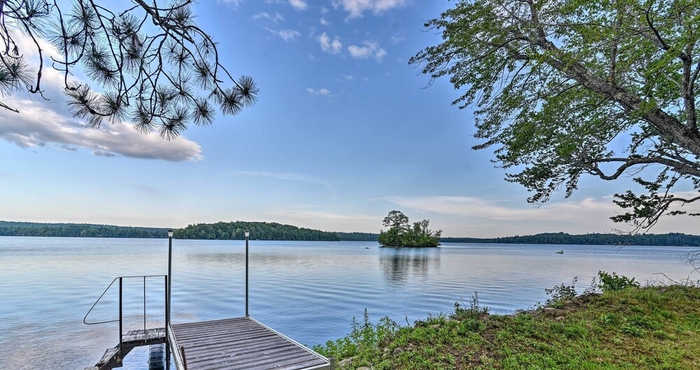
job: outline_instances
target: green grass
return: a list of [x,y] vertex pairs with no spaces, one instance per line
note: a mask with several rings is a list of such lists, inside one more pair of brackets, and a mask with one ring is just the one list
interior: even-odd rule
[[400,326],[386,317],[376,324],[372,324],[366,314],[361,323],[353,320],[352,332],[348,336],[313,348],[326,356],[333,356],[339,361],[346,360],[342,369],[353,369],[364,366],[374,369],[694,369],[700,368],[700,287],[678,285],[641,287],[632,284],[622,288],[608,289],[602,294],[591,294],[550,302],[549,306],[511,315],[490,315],[487,309],[480,308],[476,297],[468,308],[456,304],[451,314],[432,316],[408,326]]

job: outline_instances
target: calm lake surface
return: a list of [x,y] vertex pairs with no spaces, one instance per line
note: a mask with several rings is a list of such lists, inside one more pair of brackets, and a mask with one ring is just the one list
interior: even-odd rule
[[[671,247],[631,247],[550,245],[448,244],[432,249],[388,249],[371,242],[280,242],[251,240],[250,245],[250,315],[309,347],[349,333],[352,317],[361,318],[366,308],[373,322],[386,315],[403,324],[442,312],[449,312],[455,302],[468,303],[476,290],[481,305],[496,313],[508,313],[546,301],[545,289],[578,277],[577,290],[582,293],[599,270],[632,276],[643,282],[668,282],[667,278],[696,281],[699,277],[685,260],[690,249]],[[95,301],[115,277],[131,275],[162,275],[167,273],[167,240],[129,239],[5,237],[0,239],[0,369],[79,369],[97,362],[106,348],[117,345],[118,327],[115,323],[91,326],[84,325],[82,319]],[[244,316],[245,246],[243,241],[173,240],[173,323]],[[143,327],[143,279],[125,280],[125,330]],[[163,278],[147,279],[147,327],[163,326]],[[89,318],[95,322],[117,318],[117,288],[110,289]],[[147,349],[136,349],[126,359],[124,369],[147,369]]]

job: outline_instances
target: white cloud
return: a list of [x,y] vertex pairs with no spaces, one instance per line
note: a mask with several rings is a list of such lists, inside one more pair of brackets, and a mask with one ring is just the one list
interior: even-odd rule
[[397,205],[420,211],[463,217],[478,217],[501,221],[530,220],[534,219],[552,221],[566,219],[578,221],[581,217],[581,212],[590,211],[596,211],[613,212],[614,206],[610,200],[587,198],[577,202],[570,202],[552,203],[526,209],[505,207],[481,198],[471,197],[445,196],[429,196],[427,197],[390,197],[386,199]]
[[285,224],[291,224],[296,226],[335,232],[354,232],[363,230],[369,232],[378,232],[381,218],[376,215],[358,214],[340,214],[323,211],[312,210],[307,207],[297,207],[295,208],[284,208],[274,209],[263,213],[262,219],[271,220]]
[[331,91],[327,89],[323,88],[316,90],[312,88],[306,88],[307,92],[318,95],[329,96],[331,93]]
[[331,40],[329,36],[325,32],[316,39],[319,41],[322,51],[332,54],[339,54],[342,49],[342,44],[337,36]]
[[265,29],[274,35],[275,35],[281,38],[285,41],[292,41],[301,35],[298,31],[294,30],[285,29],[281,30],[274,30],[266,27]]
[[303,0],[289,0],[289,4],[293,7],[298,10],[304,10],[308,7],[307,3]]
[[[63,92],[64,76],[59,72],[45,63],[42,73],[42,86],[46,100],[34,95],[18,92],[9,97],[3,97],[2,101],[12,107],[18,108],[21,113],[2,112],[0,116],[0,138],[26,149],[42,147],[58,150],[75,150],[79,148],[89,149],[96,156],[116,156],[173,161],[199,160],[203,158],[199,144],[181,136],[174,140],[168,141],[153,133],[146,135],[139,133],[129,123],[114,123],[104,122],[99,129],[86,128],[69,112]],[[15,39],[19,44],[24,55],[34,64],[38,55],[31,39],[24,35]],[[43,40],[39,41],[45,56],[60,55],[50,44]]]
[[276,24],[280,21],[285,19],[277,12],[276,11],[274,15],[270,15],[270,14],[266,12],[262,12],[254,15],[252,18],[256,20],[262,19],[266,19]]
[[77,147],[92,150],[93,155],[104,156],[120,156],[149,159],[160,159],[170,161],[199,160],[203,158],[201,154],[201,147],[196,143],[183,137],[170,141],[165,140],[155,133],[144,135],[136,131],[132,126],[125,123],[104,123],[100,128],[94,129],[86,128],[79,124],[69,115],[63,115],[59,112],[48,108],[42,104],[29,100],[12,100],[11,104],[22,107],[20,114],[10,113],[4,114],[0,120],[0,138],[24,148],[46,147],[54,149],[66,149],[73,150]]
[[367,47],[360,47],[355,45],[351,45],[347,48],[353,58],[364,59],[368,58],[372,54],[371,50]]
[[319,21],[321,25],[328,26],[330,24],[323,16]]
[[391,9],[400,7],[407,4],[408,0],[334,0],[332,5],[336,8],[341,7],[348,13],[348,19],[362,17],[365,11],[369,11],[376,15],[379,15]]
[[222,1],[225,3],[232,5],[234,9],[238,8],[245,0],[219,0]]
[[293,30],[280,30],[278,34],[280,37],[286,41],[290,41],[295,39],[295,38],[300,36],[300,32]]
[[387,53],[384,49],[380,48],[375,53],[375,58],[376,60],[381,62],[383,58],[383,57],[387,55]]
[[398,43],[405,41],[406,39],[405,35],[398,33],[394,33],[391,38],[391,42],[395,44]]
[[353,58],[360,59],[366,59],[372,57],[380,63],[387,54],[386,50],[380,47],[378,43],[373,41],[364,41],[362,46],[352,45],[348,46],[348,51]]
[[347,80],[353,80],[353,75],[343,75],[343,79],[344,78]]
[[[513,207],[476,197],[452,196],[424,196],[422,197],[390,197],[384,199],[403,211],[412,218],[430,218],[436,228],[444,229],[446,236],[467,236],[488,237],[532,234],[544,232],[557,232],[561,231],[575,234],[590,233],[609,233],[618,230],[627,231],[631,230],[630,225],[612,222],[609,218],[621,212],[620,208],[613,204],[610,196],[597,198],[589,197],[577,200],[546,203],[538,207],[521,208]],[[693,217],[678,216],[674,217],[663,217],[650,232],[657,233],[674,232],[697,233],[696,221]],[[432,215],[428,217],[413,214],[409,211]]]

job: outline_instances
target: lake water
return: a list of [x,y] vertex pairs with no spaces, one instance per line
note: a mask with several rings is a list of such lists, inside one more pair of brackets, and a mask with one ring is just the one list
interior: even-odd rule
[[[448,244],[432,249],[388,249],[371,242],[280,242],[251,240],[250,245],[250,315],[302,343],[312,346],[348,334],[352,317],[361,318],[366,308],[373,322],[386,315],[403,324],[443,312],[449,312],[455,301],[468,304],[476,291],[481,305],[496,313],[508,313],[546,301],[545,289],[578,277],[578,292],[585,290],[599,270],[635,277],[643,282],[668,282],[667,277],[677,280],[699,280],[686,260],[690,249],[669,247],[641,247],[469,244]],[[162,275],[167,273],[167,240],[65,238],[0,237],[0,369],[81,369],[96,362],[106,348],[117,345],[118,327],[115,323],[87,327],[82,323],[83,317],[114,277],[130,275]],[[245,246],[243,241],[173,240],[173,323],[244,316]],[[142,279],[125,280],[125,331],[143,326]],[[164,278],[147,279],[147,327],[162,326]],[[117,289],[110,289],[89,318],[97,321],[117,318]],[[147,369],[147,349],[136,349],[126,359],[124,369]]]

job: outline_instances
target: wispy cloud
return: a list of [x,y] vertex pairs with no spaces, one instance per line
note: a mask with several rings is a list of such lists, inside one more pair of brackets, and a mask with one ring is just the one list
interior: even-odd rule
[[270,220],[274,220],[281,223],[321,230],[325,231],[348,232],[352,232],[361,231],[378,233],[381,226],[381,218],[376,215],[358,214],[340,214],[331,212],[315,210],[308,207],[295,207],[279,208],[268,211],[263,214],[263,219]]
[[[436,229],[443,229],[446,236],[462,236],[489,237],[532,234],[544,232],[565,232],[577,234],[588,233],[606,233],[632,230],[632,226],[622,223],[615,223],[609,218],[623,211],[612,202],[612,196],[596,197],[588,197],[580,199],[546,203],[540,206],[514,206],[477,197],[459,196],[396,196],[382,199],[405,213],[412,219],[429,218]],[[687,216],[662,217],[650,232],[656,233],[679,232],[697,234],[696,218]],[[691,212],[700,212],[700,204],[688,206],[684,210]],[[697,192],[677,193],[677,195],[697,196]]]
[[234,171],[234,174],[240,176],[260,177],[288,181],[297,181],[311,183],[315,184],[320,185],[329,189],[333,193],[333,197],[337,196],[337,192],[335,188],[327,182],[316,178],[300,174],[292,173],[281,173],[262,171]]
[[300,36],[300,34],[298,31],[289,29],[277,30],[272,29],[266,27],[266,30],[274,35],[275,35],[281,38],[285,41],[289,42],[294,40]]
[[219,0],[222,1],[225,3],[230,4],[235,8],[237,8],[240,4],[244,2],[244,0]]
[[389,10],[403,6],[409,2],[406,0],[333,0],[332,4],[336,8],[341,8],[348,13],[348,19],[362,17],[364,12],[367,11],[371,12],[376,15],[381,14]]
[[387,54],[386,50],[380,47],[378,43],[374,41],[364,41],[363,44],[364,46],[351,45],[348,47],[348,51],[353,58],[360,59],[366,59],[372,57],[380,63]]
[[539,207],[525,208],[510,208],[481,198],[452,196],[429,196],[425,197],[389,197],[385,199],[399,206],[413,209],[418,211],[429,212],[453,216],[470,217],[475,217],[501,221],[532,220],[536,219],[541,221],[580,220],[582,213],[589,212],[597,213],[601,212],[612,214],[615,208],[610,199],[600,199],[588,198],[575,202],[563,202],[546,204]]
[[284,18],[277,12],[276,11],[274,15],[272,15],[266,12],[262,12],[254,15],[252,18],[256,20],[264,19],[276,24],[280,21],[284,20]]
[[340,40],[337,36],[332,39],[324,32],[317,38],[320,44],[322,51],[328,53],[333,54],[337,54],[341,52],[342,48],[342,44]]
[[289,0],[289,4],[293,7],[298,10],[304,10],[308,7],[307,3],[303,0]]
[[322,25],[327,26],[330,24],[324,17],[323,17],[319,19],[319,23]]
[[331,91],[327,89],[323,88],[316,90],[312,88],[308,88],[305,90],[311,94],[319,95],[328,96],[331,94]]

